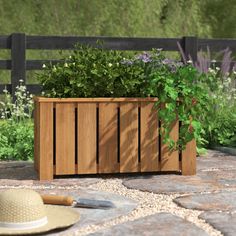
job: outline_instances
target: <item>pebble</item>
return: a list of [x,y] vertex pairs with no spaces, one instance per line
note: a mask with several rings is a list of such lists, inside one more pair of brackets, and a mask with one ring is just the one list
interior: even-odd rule
[[193,223],[197,226],[202,229],[211,236],[222,236],[221,232],[215,229],[204,221],[203,219],[199,219],[198,217],[203,211],[185,209],[177,206],[173,201],[176,197],[183,196],[187,194],[168,194],[170,195],[162,194],[157,194],[131,189],[126,188],[122,183],[122,179],[105,179],[96,184],[92,185],[91,187],[98,190],[105,191],[122,195],[127,197],[135,201],[139,202],[138,207],[128,214],[106,222],[102,224],[96,225],[90,225],[81,229],[72,235],[87,235],[95,232],[99,230],[105,229],[115,225],[130,221],[133,221],[140,218],[162,212],[168,212],[172,214],[180,217]]

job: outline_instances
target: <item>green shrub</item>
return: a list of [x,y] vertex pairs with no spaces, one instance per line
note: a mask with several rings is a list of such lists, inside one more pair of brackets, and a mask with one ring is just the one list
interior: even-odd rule
[[216,91],[209,96],[208,108],[202,112],[199,118],[203,125],[204,130],[203,137],[206,141],[207,146],[215,146],[217,145],[232,146],[236,147],[236,86],[236,72],[232,71],[231,73],[222,74],[221,69],[216,67],[215,69],[209,69],[208,77],[214,78],[215,83],[217,87]]
[[[202,129],[201,123],[196,118],[198,113],[207,106],[208,94],[209,87],[207,83],[205,74],[199,73],[195,67],[190,62],[186,64],[180,62],[165,58],[161,50],[154,49],[150,52],[145,52],[132,56],[124,52],[109,50],[105,50],[100,43],[97,48],[89,46],[78,45],[71,55],[66,58],[62,58],[62,61],[56,65],[44,65],[44,72],[37,77],[43,86],[43,92],[46,97],[57,97],[61,98],[74,97],[158,97],[159,101],[155,104],[158,108],[158,114],[161,121],[161,134],[165,143],[168,143],[170,148],[185,148],[185,144],[194,138],[198,139]],[[172,123],[178,118],[182,122],[179,139],[177,143],[170,139],[169,135]]]
[[4,101],[0,103],[1,108],[0,109],[0,160],[33,160],[34,139],[34,135],[32,117],[33,103],[32,96],[26,91],[26,87],[22,83],[20,80],[20,86],[17,86],[15,94],[16,98],[15,103],[7,90],[4,90]]
[[19,123],[8,121],[1,121],[0,124],[0,160],[33,160],[33,146],[34,138],[33,123],[32,121],[24,122],[19,122]]

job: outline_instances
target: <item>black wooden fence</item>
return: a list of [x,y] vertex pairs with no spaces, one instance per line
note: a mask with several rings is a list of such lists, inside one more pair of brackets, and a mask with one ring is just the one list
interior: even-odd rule
[[[43,64],[48,62],[57,63],[59,60],[26,60],[26,49],[32,49],[67,50],[72,49],[77,42],[96,46],[96,41],[99,39],[103,41],[105,49],[122,50],[148,51],[154,48],[161,48],[165,51],[180,51],[176,43],[179,42],[187,58],[189,54],[194,62],[197,58],[197,52],[201,50],[207,50],[208,46],[211,52],[218,52],[227,48],[229,48],[232,52],[236,52],[236,39],[202,39],[195,37],[169,38],[138,38],[116,37],[88,37],[66,36],[29,36],[22,33],[15,33],[5,36],[0,36],[0,49],[11,49],[11,60],[0,60],[0,69],[7,70],[11,70],[11,84],[0,84],[0,95],[5,87],[12,95],[15,93],[15,89],[21,78],[25,83],[26,73],[27,70],[41,70]],[[35,84],[27,84],[28,91],[33,94],[39,94],[42,86]]]

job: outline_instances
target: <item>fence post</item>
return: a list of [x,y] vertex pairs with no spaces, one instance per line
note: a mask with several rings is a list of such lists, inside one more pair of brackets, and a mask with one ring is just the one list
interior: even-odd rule
[[197,37],[183,37],[183,50],[185,54],[187,60],[190,60],[190,56],[194,64],[197,60],[198,45],[198,41]]
[[16,86],[19,85],[19,80],[23,80],[23,81],[25,85],[26,75],[26,37],[24,33],[13,33],[11,36],[11,82],[12,94],[14,101],[15,99],[15,94]]

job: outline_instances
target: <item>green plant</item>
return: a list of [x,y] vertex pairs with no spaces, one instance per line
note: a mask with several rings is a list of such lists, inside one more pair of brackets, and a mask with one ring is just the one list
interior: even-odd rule
[[142,95],[137,91],[137,87],[141,82],[139,78],[141,77],[142,69],[138,67],[129,67],[121,62],[129,59],[129,54],[122,52],[111,50],[104,50],[101,44],[97,44],[101,47],[97,48],[83,45],[77,45],[71,56],[67,58],[63,58],[62,62],[55,65],[44,65],[45,73],[38,75],[38,79],[43,86],[43,90],[48,97],[121,97]]
[[222,74],[221,69],[217,67],[214,69],[209,69],[208,75],[214,78],[215,83],[218,89],[212,93],[210,97],[207,110],[203,111],[199,118],[204,125],[204,132],[203,136],[206,141],[207,139],[208,146],[222,145],[229,146],[236,146],[236,87],[235,89],[236,81],[236,71],[229,73]]
[[[204,74],[198,72],[191,63],[184,65],[183,63],[165,58],[161,50],[153,49],[152,52],[145,52],[141,54],[133,56],[126,53],[110,50],[104,50],[101,43],[97,48],[89,46],[79,45],[68,58],[63,58],[62,62],[55,65],[44,65],[44,73],[39,75],[38,79],[43,86],[44,96],[51,97],[158,97],[159,100],[156,105],[158,108],[158,114],[161,121],[161,134],[165,143],[169,144],[170,148],[181,149],[185,148],[186,143],[194,138],[198,139],[202,129],[201,124],[196,118],[197,113],[206,107],[208,87],[207,88]],[[177,143],[170,139],[169,135],[173,122],[178,118],[182,124],[180,128],[180,136]]]
[[33,145],[34,135],[32,117],[33,103],[32,96],[26,91],[26,87],[23,85],[23,81],[20,80],[20,85],[16,87],[15,98],[15,102],[9,93],[5,88],[4,93],[4,101],[0,103],[1,106],[0,113],[0,160],[33,160]]
[[[231,52],[228,48],[218,53],[218,57],[223,57],[219,60],[223,61],[220,68],[215,65],[216,60],[211,60],[210,49],[207,47],[207,53],[200,51],[197,56],[197,60],[194,65],[200,73],[205,74],[205,82],[208,89],[207,96],[207,102],[205,108],[201,110],[196,117],[201,123],[202,129],[198,137],[197,142],[198,150],[203,151],[205,147],[213,146],[217,145],[236,146],[236,63],[232,69],[230,64],[234,61],[231,56]],[[178,44],[181,53],[184,61],[187,60],[180,45]]]
[[5,121],[0,121],[0,160],[33,160],[33,149],[34,141],[33,122],[31,121],[23,122],[15,123],[17,122]]
[[14,122],[19,122],[27,120],[31,118],[32,117],[33,105],[33,95],[29,94],[28,90],[27,92],[26,90],[26,86],[23,85],[23,80],[20,80],[20,85],[16,87],[15,97],[15,101],[13,103],[13,99],[10,94],[6,89],[3,90],[4,94],[4,100],[0,102],[0,119],[4,119],[11,120]]

